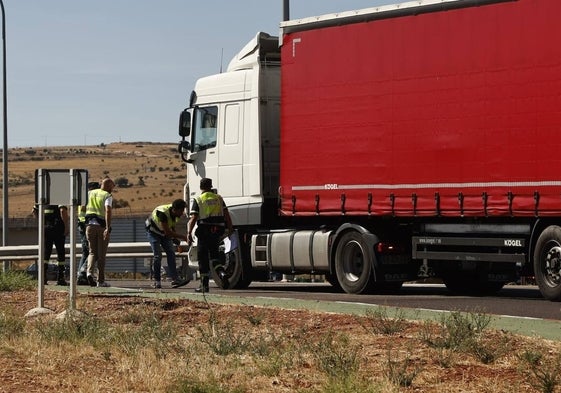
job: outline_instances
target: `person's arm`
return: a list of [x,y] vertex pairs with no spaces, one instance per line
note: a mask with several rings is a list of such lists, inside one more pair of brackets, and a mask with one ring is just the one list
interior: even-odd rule
[[189,243],[193,241],[192,234],[194,228],[197,221],[198,215],[194,213],[192,213],[190,219],[188,223],[187,236],[187,242],[189,242]]
[[176,232],[170,228],[166,221],[162,221],[162,229],[164,233],[165,237],[179,239],[187,241],[187,236],[185,235],[180,234]]
[[103,234],[104,238],[104,239],[108,239],[110,235],[111,230],[112,210],[112,198],[108,198],[105,205],[105,215],[106,227]]
[[223,212],[227,230],[227,236],[229,236],[234,233],[231,217],[227,208],[225,207]]
[[199,206],[196,198],[194,198],[191,206],[190,213],[190,219],[188,223],[187,230],[187,242],[192,244],[193,240],[193,236],[192,238],[193,231],[198,219],[199,213]]
[[227,229],[226,235],[229,236],[233,233],[233,227],[231,217],[229,213],[229,211],[222,197],[220,197],[221,202],[223,207],[223,214],[226,226],[226,231]]

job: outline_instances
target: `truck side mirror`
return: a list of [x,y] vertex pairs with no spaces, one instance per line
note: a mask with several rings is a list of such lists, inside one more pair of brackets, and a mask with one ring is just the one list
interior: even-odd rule
[[179,135],[183,137],[186,137],[190,135],[191,123],[191,115],[187,108],[181,112],[179,122]]

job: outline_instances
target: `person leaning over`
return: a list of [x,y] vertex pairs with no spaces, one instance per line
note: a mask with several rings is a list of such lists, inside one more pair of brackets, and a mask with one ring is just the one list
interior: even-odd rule
[[[45,270],[44,275],[45,279],[43,283],[47,284],[47,273],[49,261],[52,253],[53,244],[55,246],[57,254],[57,263],[58,267],[57,276],[57,285],[68,285],[65,279],[65,239],[69,232],[69,217],[67,207],[62,205],[46,205],[44,208],[44,255],[43,257]],[[35,217],[38,213],[38,208],[36,205],[32,210]]]
[[[89,285],[86,272],[87,268],[87,262],[89,254],[88,239],[87,241],[86,232],[85,218],[86,212],[86,205],[81,206],[78,212],[78,226],[81,239],[81,258],[78,266],[77,285]],[[100,188],[99,182],[88,182],[88,192],[92,190]]]
[[182,240],[187,241],[187,236],[180,234],[175,231],[175,227],[178,220],[184,215],[184,211],[187,205],[183,199],[175,199],[173,203],[156,207],[146,221],[146,231],[153,253],[153,262],[154,288],[161,288],[161,273],[162,247],[166,254],[168,268],[170,276],[172,280],[171,285],[174,289],[185,285],[189,283],[190,279],[182,279],[178,276],[176,264],[174,239],[177,245]]
[[111,193],[116,185],[111,178],[107,177],[101,181],[101,188],[92,190],[88,194],[88,202],[86,208],[85,224],[86,226],[86,235],[88,242],[89,253],[87,265],[87,280],[91,286],[96,286],[96,280],[93,274],[97,263],[98,273],[97,287],[107,287],[110,285],[105,282],[105,267],[107,250],[110,238],[113,200]]
[[[201,280],[201,286],[195,290],[203,293],[209,291],[209,283],[210,263],[218,269],[219,255],[219,245],[227,229],[227,234],[233,233],[232,221],[227,208],[221,196],[212,191],[212,180],[208,178],[202,178],[200,182],[201,195],[193,199],[191,210],[191,216],[188,225],[188,242],[192,242],[192,234],[196,223],[197,227],[195,233],[197,240],[197,255]],[[222,281],[222,286],[225,290],[229,285],[225,273],[222,271],[218,273]]]

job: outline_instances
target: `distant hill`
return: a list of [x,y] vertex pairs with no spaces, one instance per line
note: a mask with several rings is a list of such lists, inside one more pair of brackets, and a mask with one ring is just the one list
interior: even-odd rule
[[90,181],[98,181],[108,175],[118,184],[113,193],[115,215],[145,215],[159,204],[168,203],[177,198],[183,198],[183,186],[185,182],[186,163],[182,162],[175,143],[133,142],[135,143],[115,143],[92,146],[58,146],[8,149],[8,158],[9,188],[8,195],[8,213],[11,218],[21,218],[29,215],[33,206],[35,197],[35,170],[39,168],[46,169],[84,169],[88,171]]

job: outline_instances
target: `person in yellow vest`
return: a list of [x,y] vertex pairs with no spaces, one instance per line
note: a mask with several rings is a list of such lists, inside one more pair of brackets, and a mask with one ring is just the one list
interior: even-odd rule
[[[201,195],[193,199],[188,226],[188,242],[193,242],[192,234],[196,223],[197,227],[195,233],[197,240],[197,256],[201,278],[201,286],[195,290],[203,293],[209,291],[209,277],[211,264],[218,269],[219,255],[219,245],[224,234],[229,234],[233,233],[232,221],[227,208],[221,196],[213,191],[212,180],[208,178],[202,178],[200,182]],[[222,270],[217,273],[222,281],[222,288],[226,289],[229,285],[225,272]]]
[[145,222],[147,235],[149,241],[153,252],[153,272],[154,282],[153,287],[158,289],[161,288],[161,272],[162,248],[165,252],[167,261],[169,275],[171,279],[171,284],[172,288],[177,288],[188,284],[190,280],[180,278],[177,272],[175,253],[175,243],[179,244],[181,239],[187,241],[187,236],[176,232],[175,226],[177,222],[184,214],[185,209],[187,205],[183,199],[175,199],[173,203],[159,206],[155,208],[150,216]]
[[[89,285],[86,272],[87,268],[87,262],[89,254],[89,250],[88,241],[86,235],[85,214],[86,216],[86,205],[80,207],[78,211],[78,226],[81,239],[81,258],[78,267],[77,285]],[[92,190],[101,188],[99,182],[88,182],[88,192]]]
[[[85,221],[89,252],[87,266],[87,279],[90,286],[107,287],[110,285],[105,280],[105,267],[107,250],[110,239],[112,212],[112,203],[113,201],[111,193],[116,185],[111,178],[107,177],[101,181],[101,188],[93,190],[88,193],[88,202],[86,206]],[[94,276],[94,270],[97,264],[98,273],[97,282]]]

